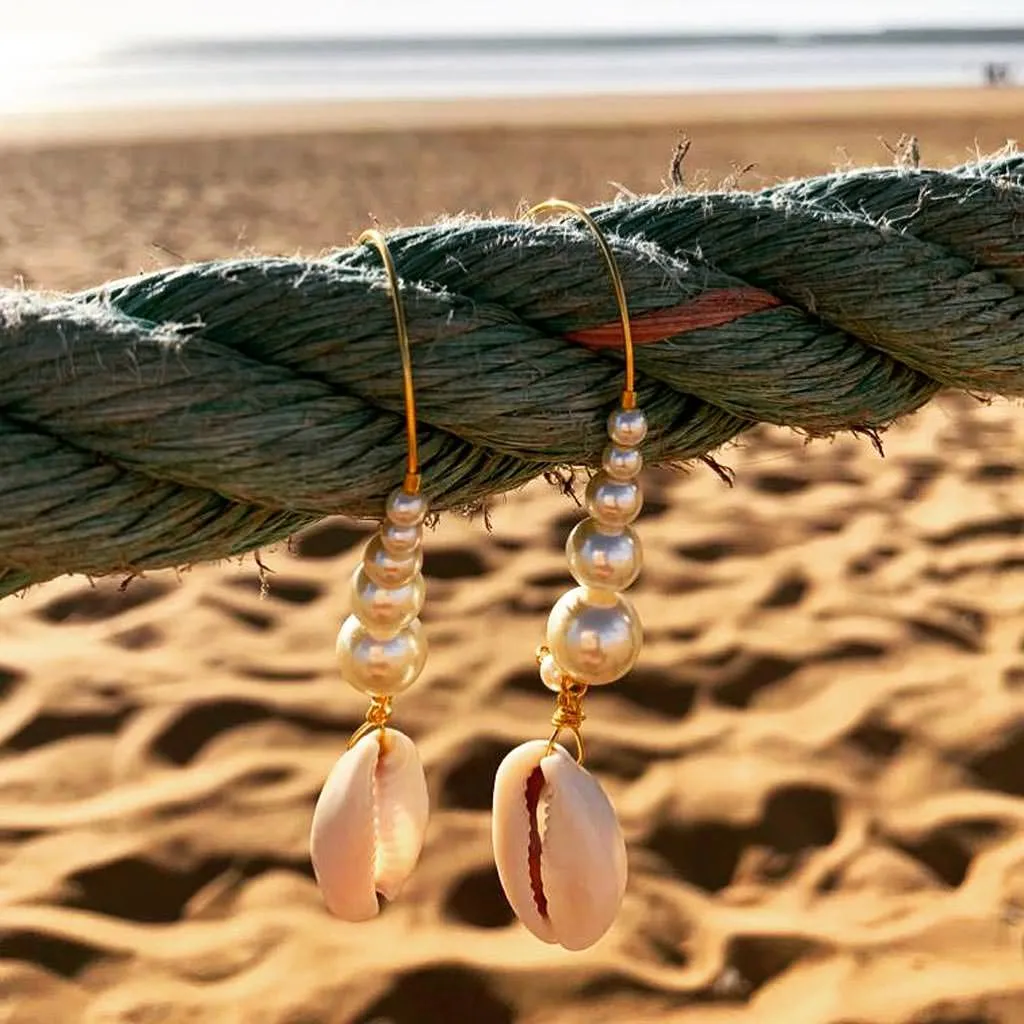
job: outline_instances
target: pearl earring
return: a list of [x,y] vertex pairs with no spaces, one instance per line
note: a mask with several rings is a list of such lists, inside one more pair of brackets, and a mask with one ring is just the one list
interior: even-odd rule
[[[640,540],[630,525],[642,509],[642,495],[637,479],[643,463],[639,448],[647,433],[647,419],[636,404],[633,346],[624,287],[610,247],[592,217],[578,205],[553,199],[532,208],[526,216],[545,210],[563,209],[583,219],[593,233],[610,272],[621,317],[626,368],[621,406],[608,417],[609,444],[603,452],[602,469],[590,480],[586,492],[587,517],[571,531],[566,547],[570,571],[579,586],[563,595],[553,607],[547,623],[546,644],[537,651],[541,682],[557,694],[551,738],[524,743],[508,754],[497,771],[493,800],[492,835],[496,865],[505,894],[519,919],[537,938],[577,951],[595,944],[613,923],[625,891],[627,874],[625,842],[611,803],[598,782],[584,769],[583,699],[590,686],[607,684],[624,677],[638,660],[644,637],[636,610],[622,592],[638,578],[642,563]],[[572,735],[576,748],[575,760],[557,741],[564,730]]]
[[420,490],[415,407],[408,335],[394,265],[382,233],[368,229],[357,242],[372,244],[380,253],[389,283],[402,362],[408,448],[407,469],[403,485],[388,497],[385,518],[369,543],[350,583],[351,612],[339,631],[336,649],[342,679],[371,698],[364,723],[357,729],[327,778],[314,810],[310,839],[311,860],[326,906],[335,915],[350,922],[370,919],[379,912],[379,895],[393,900],[417,864],[430,811],[424,771],[413,741],[389,726],[393,698],[410,687],[422,673],[428,649],[418,616],[426,596],[422,572],[422,531],[428,505]]

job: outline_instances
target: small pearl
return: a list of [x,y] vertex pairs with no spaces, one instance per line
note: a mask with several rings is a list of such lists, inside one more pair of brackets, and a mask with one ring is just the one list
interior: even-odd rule
[[614,480],[602,471],[593,476],[586,487],[585,502],[589,514],[603,526],[616,528],[625,526],[637,518],[643,506],[643,495],[637,481],[624,481]]
[[642,565],[642,548],[638,537],[633,529],[627,526],[619,533],[604,533],[594,519],[583,519],[571,532],[566,544],[566,551],[572,575],[580,585],[612,591],[626,590],[638,578]]
[[418,547],[408,554],[402,555],[391,554],[385,547],[379,532],[367,544],[363,557],[363,567],[368,577],[379,586],[393,588],[404,585],[421,570],[423,558],[422,550]]
[[643,466],[643,456],[637,448],[620,447],[614,444],[607,446],[604,450],[602,460],[602,468],[613,480],[624,481],[632,480],[638,476]]
[[421,544],[423,535],[422,525],[400,526],[386,519],[381,525],[379,532],[384,549],[393,556],[401,556],[411,554]]
[[427,645],[419,620],[415,619],[393,637],[386,639],[375,638],[355,616],[349,616],[343,624],[337,638],[336,650],[341,677],[354,688],[371,696],[393,696],[409,688],[422,671],[427,656]]
[[610,438],[617,445],[624,447],[635,447],[643,442],[647,434],[648,426],[646,417],[642,410],[636,408],[628,410],[619,408],[609,416],[607,427]]
[[583,586],[567,593],[552,607],[547,626],[547,644],[555,660],[571,677],[589,685],[600,685],[612,682],[627,674],[639,657],[643,641],[642,628],[637,614],[631,603],[624,597],[606,592],[600,594],[601,604],[594,600],[598,595]]
[[422,523],[428,510],[427,500],[420,493],[412,494],[400,488],[391,493],[387,501],[386,510],[387,518],[393,523],[399,526],[416,526]]
[[410,624],[418,615],[423,605],[425,596],[425,586],[422,574],[417,572],[406,584],[392,588],[383,587],[376,583],[367,575],[364,566],[360,565],[353,574],[350,588],[352,612],[376,639],[388,639]]
[[543,657],[540,663],[539,668],[540,677],[545,687],[555,692],[559,692],[562,686],[564,674],[552,655],[549,653]]

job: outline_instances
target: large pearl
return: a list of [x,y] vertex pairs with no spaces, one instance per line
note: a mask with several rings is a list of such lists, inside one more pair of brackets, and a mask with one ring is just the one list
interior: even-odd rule
[[625,447],[636,447],[646,438],[648,427],[646,416],[640,409],[619,409],[610,414],[607,425],[610,438],[617,445]]
[[387,518],[393,523],[400,526],[416,526],[422,523],[426,515],[428,508],[427,500],[420,493],[412,494],[400,487],[391,493],[387,500],[386,509]]
[[353,573],[350,590],[352,613],[359,619],[373,636],[379,639],[388,639],[410,624],[418,615],[424,603],[425,587],[422,574],[416,573],[407,583],[395,588],[382,587],[368,576],[361,564]]
[[612,443],[604,449],[602,460],[602,467],[609,477],[618,481],[632,480],[638,476],[643,466],[643,456],[637,448],[621,447]]
[[633,529],[627,526],[615,533],[603,532],[599,524],[593,519],[583,519],[571,532],[566,544],[566,550],[570,571],[578,583],[584,586],[614,591],[626,590],[637,578],[642,568],[642,548],[638,537]]
[[393,588],[402,586],[410,581],[422,568],[423,557],[421,548],[417,547],[407,554],[394,554],[385,547],[379,532],[367,544],[363,557],[363,567],[368,578],[382,587]]
[[639,618],[631,603],[622,595],[580,587],[566,593],[553,607],[547,623],[547,644],[556,662],[572,677],[589,685],[608,684],[626,675],[636,662],[642,649],[643,635]]
[[417,679],[423,668],[427,653],[427,645],[419,620],[415,619],[395,635],[387,639],[378,639],[354,616],[348,616],[339,632],[336,647],[339,667],[343,679],[356,689],[371,696],[393,696],[406,690]]
[[625,526],[637,518],[643,506],[643,498],[641,489],[636,481],[627,481],[615,480],[603,471],[596,474],[588,483],[585,494],[585,504],[590,515],[602,525],[611,528],[619,528]]

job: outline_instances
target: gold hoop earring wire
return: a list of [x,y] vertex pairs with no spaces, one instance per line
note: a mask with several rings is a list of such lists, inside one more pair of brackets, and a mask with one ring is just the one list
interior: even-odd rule
[[603,233],[591,215],[581,206],[570,201],[552,198],[530,208],[524,216],[531,219],[539,212],[558,211],[569,212],[583,220],[593,235],[606,264],[611,280],[619,312],[622,329],[625,360],[625,383],[621,402],[623,408],[629,410],[636,407],[634,350],[628,306],[625,290],[620,272],[610,247]]
[[409,494],[418,494],[421,483],[419,469],[415,397],[413,385],[411,353],[404,308],[399,291],[397,273],[383,233],[376,229],[367,229],[358,237],[357,244],[372,244],[380,254],[388,278],[396,329],[402,364],[404,403],[408,449],[407,470],[403,487]]
[[[420,495],[421,477],[419,468],[416,409],[413,382],[411,352],[404,309],[399,289],[396,269],[384,235],[378,229],[366,229],[357,240],[357,245],[370,244],[377,250],[381,258],[388,281],[402,366],[403,394],[407,441],[407,466],[402,487],[402,492],[411,497]],[[348,741],[347,748],[351,749],[362,737],[375,729],[381,729],[382,736],[392,713],[392,696],[373,696],[365,720]]]
[[[533,218],[537,213],[558,211],[570,213],[583,221],[592,233],[606,264],[612,284],[621,322],[625,362],[625,381],[621,399],[621,408],[628,411],[636,409],[635,372],[634,350],[627,299],[622,277],[610,247],[603,233],[591,215],[581,206],[570,201],[553,198],[534,205],[525,213],[524,218]],[[563,730],[571,733],[576,745],[576,760],[581,766],[585,758],[585,748],[581,730],[584,719],[583,700],[589,686],[561,672],[561,681],[556,700],[556,709],[552,717],[553,730],[548,742],[549,755]],[[537,649],[537,659],[543,670],[544,662],[551,657],[546,644]]]

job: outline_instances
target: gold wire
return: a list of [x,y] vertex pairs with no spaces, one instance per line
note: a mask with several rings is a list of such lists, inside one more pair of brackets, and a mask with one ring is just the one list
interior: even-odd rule
[[381,742],[383,742],[387,723],[391,716],[393,710],[391,697],[373,696],[364,721],[349,739],[346,749],[352,749],[360,739],[374,730],[379,729],[381,733]]
[[582,734],[582,724],[586,717],[583,708],[583,699],[587,691],[587,685],[569,680],[563,685],[556,699],[556,709],[551,719],[553,730],[548,741],[546,753],[550,755],[561,733],[566,730],[572,734],[576,747],[576,761],[582,767],[585,760],[585,746]]
[[[578,682],[563,674],[560,689],[556,698],[556,707],[551,720],[553,731],[549,738],[545,755],[550,755],[562,731],[569,731],[573,736],[576,747],[576,761],[581,767],[585,759],[585,746],[581,729],[586,716],[583,709],[583,700],[588,688],[585,684]],[[550,652],[544,644],[535,649],[538,666]]]
[[403,488],[408,494],[418,494],[422,478],[419,469],[415,399],[413,385],[411,352],[403,304],[400,295],[396,270],[384,234],[376,229],[367,229],[358,237],[357,244],[370,243],[377,249],[382,259],[389,283],[395,322],[402,363],[406,429],[408,444],[407,467]]
[[[369,243],[376,248],[381,257],[388,279],[403,371],[403,388],[407,441],[407,468],[402,489],[411,496],[419,493],[421,482],[419,468],[415,398],[413,385],[411,352],[403,304],[400,295],[396,270],[384,234],[376,229],[367,229],[358,237],[357,244]],[[372,696],[364,721],[348,740],[347,749],[352,749],[360,739],[379,728],[382,750],[386,737],[386,727],[393,711],[391,696]]]
[[538,212],[560,210],[575,214],[585,222],[594,236],[606,263],[611,278],[616,301],[619,309],[625,354],[625,385],[622,395],[622,408],[631,410],[636,407],[634,350],[627,299],[620,272],[610,247],[603,233],[590,214],[582,207],[570,201],[553,198],[537,204],[529,209],[524,216],[529,219]]
[[[627,300],[622,277],[610,247],[602,231],[589,213],[582,207],[570,201],[553,198],[532,206],[524,216],[530,218],[541,212],[560,210],[574,214],[585,222],[592,233],[603,256],[610,275],[621,322],[625,357],[625,383],[621,401],[622,408],[628,410],[636,408],[634,348]],[[556,708],[552,718],[553,731],[548,739],[547,754],[551,753],[561,733],[565,731],[572,733],[576,746],[576,762],[582,766],[585,759],[585,748],[581,728],[584,720],[583,699],[587,691],[586,685],[564,675],[560,691],[556,698]],[[537,649],[538,664],[548,652],[545,646]]]

